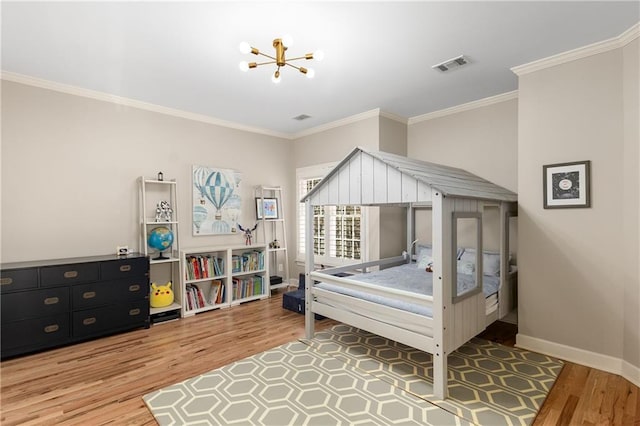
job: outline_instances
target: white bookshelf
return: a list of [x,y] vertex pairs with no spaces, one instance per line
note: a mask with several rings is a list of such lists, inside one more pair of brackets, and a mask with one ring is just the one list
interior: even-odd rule
[[182,250],[180,257],[181,270],[180,291],[182,299],[182,316],[186,317],[200,313],[269,297],[269,290],[268,253],[267,246],[263,244],[237,246],[223,246],[187,249]]
[[[150,308],[151,321],[154,322],[155,315],[174,311],[179,312],[182,307],[180,293],[176,288],[179,281],[179,226],[177,204],[177,183],[175,179],[160,180],[141,176],[139,180],[140,218],[140,251],[150,259],[150,281],[159,285],[163,285],[171,281],[175,297],[171,305],[160,308]],[[149,231],[160,226],[169,228],[173,235],[173,243],[169,249],[161,253],[149,247],[147,241]],[[172,209],[170,220],[158,219],[156,209],[160,201],[167,201]]]

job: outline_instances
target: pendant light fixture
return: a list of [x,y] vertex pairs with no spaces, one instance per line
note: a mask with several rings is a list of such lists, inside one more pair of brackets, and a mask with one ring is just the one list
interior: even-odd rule
[[242,42],[239,47],[242,54],[246,54],[251,53],[255,55],[261,55],[272,60],[260,63],[243,61],[239,65],[240,70],[245,71],[256,68],[262,65],[275,64],[277,67],[272,77],[273,83],[279,83],[281,79],[280,69],[286,66],[289,66],[296,69],[307,76],[307,78],[313,78],[315,73],[313,69],[291,64],[292,61],[303,60],[312,60],[321,61],[323,58],[323,52],[319,50],[313,53],[308,53],[303,56],[296,57],[288,59],[285,54],[287,50],[293,43],[290,37],[285,36],[281,38],[277,38],[273,40],[273,46],[275,50],[275,56],[271,56],[260,51],[256,48],[251,46],[246,42]]

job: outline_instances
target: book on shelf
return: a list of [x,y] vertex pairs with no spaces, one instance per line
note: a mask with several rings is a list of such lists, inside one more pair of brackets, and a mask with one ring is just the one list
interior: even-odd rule
[[249,272],[264,269],[264,252],[255,250],[256,251],[245,252],[241,254],[232,256],[232,272],[236,273],[243,272]]
[[233,290],[233,300],[236,300],[264,294],[264,282],[263,277],[259,275],[254,275],[256,276],[241,278],[232,278]]
[[222,281],[218,280],[212,280],[207,299],[207,304],[212,305],[222,303],[224,299],[224,285]]
[[186,287],[186,292],[185,297],[187,301],[188,310],[198,309],[206,307],[205,299],[204,294],[202,290],[199,286],[192,284],[188,284]]
[[185,280],[196,280],[210,278],[216,276],[220,276],[224,274],[224,259],[214,255],[194,255],[186,257]]

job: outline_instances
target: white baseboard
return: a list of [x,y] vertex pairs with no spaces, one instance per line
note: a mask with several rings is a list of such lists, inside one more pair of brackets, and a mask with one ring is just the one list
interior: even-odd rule
[[622,366],[622,372],[621,376],[628,380],[636,386],[640,387],[640,368],[633,365],[626,361],[623,361]]
[[637,367],[621,359],[585,350],[564,345],[525,335],[518,333],[516,336],[516,347],[544,354],[568,361],[622,376],[636,386],[640,387],[640,367]]

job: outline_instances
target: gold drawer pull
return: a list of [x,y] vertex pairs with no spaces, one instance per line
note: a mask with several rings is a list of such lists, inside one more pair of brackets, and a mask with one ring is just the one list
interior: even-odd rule
[[52,324],[54,325],[49,325],[44,327],[44,332],[46,333],[50,333],[58,331],[59,329],[60,328],[58,324]]
[[90,299],[95,297],[96,295],[96,293],[94,291],[91,291],[83,293],[83,299]]
[[0,285],[9,285],[13,283],[13,279],[10,277],[2,277],[4,278],[0,278]]
[[129,287],[129,291],[131,292],[135,292],[140,290],[140,285],[134,284]]
[[74,270],[70,271],[68,271],[64,273],[64,278],[75,278],[78,276],[78,272]]
[[123,272],[127,272],[131,270],[131,265],[123,265],[120,267],[120,271]]
[[130,309],[129,314],[131,316],[135,316],[140,314],[141,310],[139,309],[140,308]]
[[84,324],[82,325],[90,325],[96,323],[96,319],[95,317],[91,317],[89,318],[85,318],[82,323]]
[[59,303],[59,298],[57,297],[51,297],[44,299],[44,304],[47,305],[53,305]]

